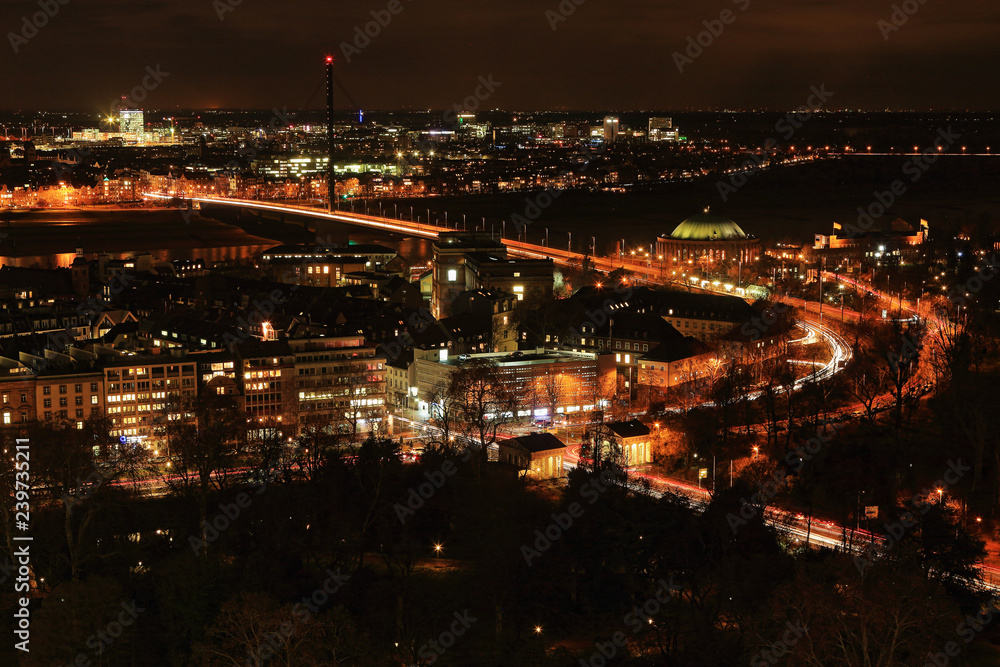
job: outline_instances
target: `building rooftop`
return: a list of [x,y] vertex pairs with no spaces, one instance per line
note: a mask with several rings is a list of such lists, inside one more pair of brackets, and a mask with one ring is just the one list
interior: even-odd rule
[[749,236],[732,220],[724,216],[712,214],[706,208],[705,212],[688,218],[678,225],[670,235],[669,238],[677,240],[707,241],[745,239]]
[[637,420],[631,420],[629,421],[608,423],[604,426],[621,438],[627,438],[647,436],[650,434],[649,428]]
[[567,446],[557,437],[550,433],[531,433],[531,434],[510,439],[502,442],[503,445],[516,447],[527,451],[531,453],[536,453],[558,449],[563,449]]

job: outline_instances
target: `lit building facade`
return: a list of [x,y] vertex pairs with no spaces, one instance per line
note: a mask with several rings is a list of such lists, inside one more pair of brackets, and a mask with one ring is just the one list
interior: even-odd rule
[[506,247],[489,233],[458,232],[449,234],[442,234],[434,244],[434,255],[431,302],[432,314],[439,319],[451,315],[451,306],[460,293],[484,289],[498,289],[514,295],[520,305],[531,307],[552,297],[554,284],[554,264],[551,259],[534,260],[508,259]]
[[385,415],[386,405],[385,358],[376,354],[376,348],[366,345],[363,337],[338,337],[334,338],[292,339],[288,342],[294,365],[294,376],[299,420],[308,417],[325,419],[329,423],[342,423],[349,421],[357,425],[381,421]]
[[598,408],[616,377],[615,364],[610,356],[538,348],[532,352],[468,354],[458,358],[450,356],[446,349],[415,350],[417,406],[422,415],[430,415],[436,392],[448,386],[451,376],[462,364],[474,359],[486,359],[495,363],[502,382],[511,391],[518,395],[520,408],[517,416],[523,418],[550,419],[556,415],[593,411]]
[[603,137],[605,142],[614,144],[620,132],[619,118],[615,117],[609,117],[604,118],[603,127]]
[[672,127],[672,118],[660,118],[650,117],[648,121],[648,140],[652,142],[677,141],[679,136],[679,130]]
[[547,433],[533,433],[521,437],[503,440],[498,443],[499,451],[498,460],[502,463],[507,463],[525,471],[528,477],[534,479],[552,479],[564,477],[563,461],[567,446],[554,435]]
[[144,141],[145,124],[144,121],[144,111],[136,109],[121,109],[119,112],[119,125],[120,133],[128,142],[140,143]]
[[124,437],[129,441],[142,442],[150,438],[160,437],[165,434],[165,421],[174,421],[182,418],[181,403],[195,399],[197,395],[196,363],[191,359],[159,356],[145,357],[126,357],[107,366],[103,369],[104,378],[106,413],[111,422],[111,436]]
[[714,262],[749,263],[757,261],[761,252],[761,243],[759,238],[747,234],[733,221],[723,216],[711,214],[707,208],[704,213],[688,218],[675,228],[673,232],[657,239],[656,254],[671,262],[696,262],[703,257]]
[[60,421],[72,423],[78,427],[95,412],[99,415],[103,414],[104,406],[104,378],[100,372],[93,373],[58,375],[43,375],[38,377],[35,386],[35,405],[39,406],[37,413],[38,418],[45,421]]

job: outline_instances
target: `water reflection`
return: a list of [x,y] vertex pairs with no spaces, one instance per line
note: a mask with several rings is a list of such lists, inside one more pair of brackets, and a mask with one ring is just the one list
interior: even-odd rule
[[[202,248],[149,249],[121,252],[98,253],[94,252],[84,252],[83,257],[88,260],[95,260],[101,255],[106,255],[112,259],[124,259],[137,257],[146,254],[150,255],[154,264],[170,262],[177,260],[204,260],[209,267],[214,264],[247,260],[276,244],[254,245]],[[76,253],[58,253],[50,255],[39,255],[15,257],[0,255],[0,265],[24,268],[56,269],[57,268],[69,268],[76,257]]]
[[[123,259],[132,258],[145,254],[150,254],[154,264],[169,262],[176,260],[203,260],[207,266],[223,263],[232,263],[248,260],[277,244],[262,245],[242,245],[222,247],[147,249],[103,253],[97,252],[84,252],[83,257],[88,260],[95,260],[102,254],[114,259]],[[364,234],[366,235],[352,235],[352,243],[371,243],[383,245],[396,249],[409,265],[429,265],[433,253],[431,240],[421,238],[409,238],[403,239]],[[50,255],[10,256],[0,254],[0,265],[24,268],[34,268],[51,269],[71,267],[77,253],[55,253]]]

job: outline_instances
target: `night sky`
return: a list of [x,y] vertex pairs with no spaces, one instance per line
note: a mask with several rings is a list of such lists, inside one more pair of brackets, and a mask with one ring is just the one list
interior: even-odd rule
[[[218,9],[228,0],[71,0],[15,55],[8,33],[21,31],[21,17],[39,11],[37,2],[3,0],[0,9],[4,43],[0,50],[0,105],[1,109],[107,110],[113,100],[141,83],[148,65],[170,74],[140,105],[148,109],[180,107],[317,108],[324,104],[322,54],[336,55],[338,76],[357,103],[368,109],[447,108],[475,92],[478,77],[491,75],[501,84],[486,105],[511,110],[560,109],[586,110],[787,109],[807,103],[810,86],[824,84],[833,94],[828,109],[1000,109],[1000,48],[997,3],[986,0],[908,0],[919,10],[885,40],[877,22],[891,18],[893,3],[867,0],[726,0],[721,2],[644,0],[586,0],[553,31],[545,10],[558,11],[559,0],[481,0],[477,2],[401,0],[402,11],[348,63],[339,44],[354,40],[354,28],[372,20],[371,10],[384,10],[390,0],[356,2],[243,0],[219,19]],[[679,72],[672,57],[726,8],[736,17],[695,61]]]

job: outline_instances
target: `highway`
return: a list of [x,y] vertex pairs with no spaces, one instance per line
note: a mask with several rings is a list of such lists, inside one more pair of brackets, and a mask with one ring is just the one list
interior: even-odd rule
[[[403,235],[435,239],[443,232],[454,232],[453,228],[378,216],[337,211],[331,212],[310,206],[215,197],[184,197],[155,193],[143,193],[146,198],[216,205],[224,205],[258,210],[307,216],[320,220],[326,220],[356,225]],[[528,258],[550,258],[556,263],[562,265],[578,265],[588,256],[597,270],[607,272],[623,266],[646,280],[653,281],[660,272],[648,263],[619,260],[612,258],[593,257],[580,253],[504,238],[500,238],[511,254]]]
[[[797,541],[805,543],[808,537],[808,546],[844,549],[856,554],[862,554],[871,543],[881,548],[884,541],[880,533],[847,528],[834,522],[785,511],[775,507],[766,507],[765,512],[765,521]],[[652,495],[658,498],[670,494],[687,500],[691,507],[700,512],[706,509],[711,500],[711,491],[685,481],[650,472],[647,467],[629,468],[629,475],[649,482]],[[984,588],[992,592],[1000,592],[1000,567],[983,563],[979,566]],[[580,445],[567,445],[564,461],[564,469],[571,470],[579,464]]]

